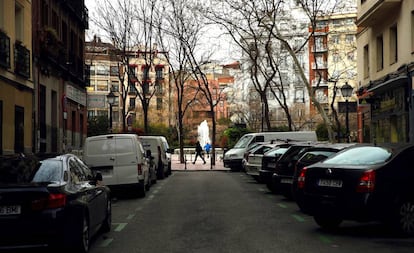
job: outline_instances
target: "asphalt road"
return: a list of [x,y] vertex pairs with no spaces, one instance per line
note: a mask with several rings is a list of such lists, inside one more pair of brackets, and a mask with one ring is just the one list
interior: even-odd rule
[[133,252],[235,252],[239,253],[248,252],[307,252],[330,253],[334,252],[395,253],[414,253],[414,238],[395,238],[382,224],[362,224],[346,221],[336,233],[323,232],[315,223],[312,218],[301,213],[294,202],[286,200],[281,196],[270,194],[265,185],[258,184],[249,176],[241,172],[207,171],[181,171],[153,185],[145,198],[121,198],[113,202],[113,224],[111,232],[99,236],[93,240],[90,252],[94,253]]

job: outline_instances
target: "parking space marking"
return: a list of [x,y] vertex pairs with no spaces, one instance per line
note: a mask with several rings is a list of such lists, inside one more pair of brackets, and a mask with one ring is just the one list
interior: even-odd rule
[[116,225],[116,229],[115,227],[114,231],[119,232],[123,230],[126,226],[128,223],[113,223]]
[[304,219],[303,217],[299,215],[293,214],[292,217],[298,221],[300,222],[304,222],[305,221],[305,217]]
[[322,242],[330,244],[332,243],[332,240],[326,236],[320,235],[319,238]]
[[135,211],[141,211],[143,207],[141,206],[140,206],[136,208]]
[[259,188],[258,191],[263,192],[267,192],[268,190],[264,188]]
[[132,214],[128,215],[126,219],[128,220],[132,220],[130,219],[134,218],[135,214]]
[[282,208],[286,208],[288,207],[284,204],[280,203],[278,203],[278,206]]
[[107,238],[103,240],[99,245],[99,247],[106,247],[110,245],[112,243],[113,239],[114,238]]
[[154,194],[151,194],[150,197],[149,195],[147,199],[152,200],[154,198]]

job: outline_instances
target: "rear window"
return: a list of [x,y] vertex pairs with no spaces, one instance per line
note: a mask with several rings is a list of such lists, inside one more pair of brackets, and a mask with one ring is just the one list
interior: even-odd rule
[[63,168],[62,161],[58,160],[45,160],[43,161],[42,161],[40,166],[33,178],[32,182],[57,182],[62,180],[63,176]]
[[280,147],[282,148],[277,148],[269,151],[265,153],[266,156],[270,156],[281,155],[285,153],[288,148]]
[[26,183],[30,182],[35,172],[39,166],[39,163],[37,159],[33,157],[23,157],[19,155],[15,155],[17,156],[0,157],[0,184],[13,184]]
[[324,164],[336,164],[357,165],[369,165],[380,164],[385,162],[392,157],[392,151],[381,147],[357,147],[355,148],[351,148],[339,153],[338,154],[323,161]]

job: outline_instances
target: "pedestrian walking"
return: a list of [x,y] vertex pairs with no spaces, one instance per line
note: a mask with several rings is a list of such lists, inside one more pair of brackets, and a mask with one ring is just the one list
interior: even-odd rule
[[206,162],[203,156],[202,152],[203,150],[199,141],[197,141],[195,150],[196,150],[195,160],[193,162],[194,165],[196,161],[199,156],[203,161],[205,165],[206,163]]
[[207,142],[204,147],[204,149],[207,155],[207,158],[209,158],[209,157],[211,146],[209,143],[210,142]]

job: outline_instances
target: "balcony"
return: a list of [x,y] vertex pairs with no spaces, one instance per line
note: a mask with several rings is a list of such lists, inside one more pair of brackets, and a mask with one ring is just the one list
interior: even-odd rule
[[323,79],[319,80],[320,79],[317,78],[313,79],[311,83],[312,85],[312,87],[324,87],[328,86],[328,82],[327,81]]
[[0,67],[3,67],[7,69],[10,68],[10,39],[4,32],[0,31]]
[[402,0],[367,0],[360,4],[356,22],[357,26],[368,27],[372,27],[381,22],[390,14],[388,13],[397,13],[401,5]]
[[28,78],[30,77],[30,51],[19,42],[15,43],[14,53],[14,57],[15,69],[14,71],[16,75],[19,75],[23,77]]
[[319,70],[323,69],[327,69],[327,62],[317,62],[319,63],[312,62],[312,69],[314,70],[319,69]]

